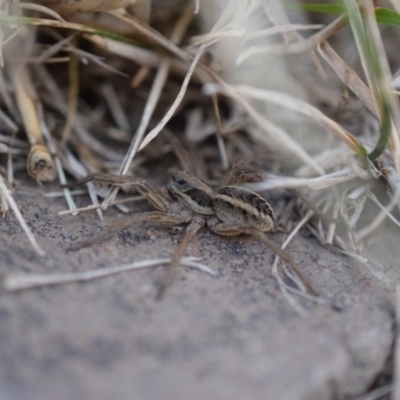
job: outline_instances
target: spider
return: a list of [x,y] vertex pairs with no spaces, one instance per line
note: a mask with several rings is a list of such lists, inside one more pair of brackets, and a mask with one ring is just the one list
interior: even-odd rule
[[[158,211],[143,212],[105,229],[101,232],[70,248],[76,250],[87,246],[111,233],[141,222],[153,222],[167,226],[186,225],[186,230],[180,243],[173,255],[171,263],[158,292],[157,298],[161,299],[173,279],[176,268],[186,248],[201,228],[206,227],[216,234],[224,236],[234,236],[242,234],[251,235],[266,245],[287,263],[300,278],[310,293],[316,294],[310,282],[299,268],[293,258],[264,234],[274,227],[275,216],[269,203],[259,194],[243,187],[232,185],[233,174],[228,175],[224,185],[214,189],[203,181],[184,171],[178,171],[171,178],[168,187],[157,190],[142,179],[125,175],[115,175],[99,173],[91,174],[69,186],[79,185],[92,181],[110,184],[118,186],[134,186]],[[245,172],[237,175],[235,181],[244,182],[255,178]]]

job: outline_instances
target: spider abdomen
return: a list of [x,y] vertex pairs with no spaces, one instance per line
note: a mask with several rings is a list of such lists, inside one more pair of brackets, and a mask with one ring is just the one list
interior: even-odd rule
[[222,222],[237,225],[247,225],[256,227],[265,232],[271,230],[274,224],[274,214],[272,209],[268,202],[260,195],[250,190],[241,187],[231,186],[225,186],[216,190],[213,199],[213,207],[218,218]]

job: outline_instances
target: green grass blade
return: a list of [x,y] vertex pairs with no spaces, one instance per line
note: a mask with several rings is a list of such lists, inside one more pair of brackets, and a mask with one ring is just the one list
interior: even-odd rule
[[325,4],[304,3],[300,4],[295,8],[301,9],[300,10],[312,12],[317,12],[326,14],[339,15],[343,14],[346,10],[344,6],[340,4],[335,3]]
[[391,25],[400,26],[400,14],[399,14],[393,10],[385,8],[376,8],[375,10],[376,18],[378,22],[378,23]]
[[391,119],[389,109],[387,102],[383,102],[384,109],[382,113],[382,118],[380,130],[380,136],[377,144],[374,150],[369,154],[368,153],[368,158],[372,161],[376,160],[384,151],[388,143],[390,135],[391,123]]
[[[310,12],[316,12],[326,14],[336,15],[340,15],[346,12],[346,8],[342,4],[334,3],[325,4],[313,3],[304,3],[300,4],[290,3],[285,3],[285,6],[289,9],[295,9]],[[377,22],[381,24],[400,26],[400,15],[395,11],[391,9],[379,7],[375,9],[375,11]]]

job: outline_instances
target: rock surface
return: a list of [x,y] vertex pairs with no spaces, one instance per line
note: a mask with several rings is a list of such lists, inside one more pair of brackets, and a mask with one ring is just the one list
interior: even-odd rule
[[[219,272],[215,278],[194,270],[183,269],[161,303],[154,298],[164,272],[162,267],[126,273],[86,283],[41,288],[14,293],[0,291],[0,400],[70,399],[169,400],[202,399],[351,399],[367,391],[385,365],[392,350],[394,305],[393,287],[371,275],[366,266],[318,244],[314,239],[298,236],[288,248],[320,293],[340,303],[344,309],[339,312],[298,298],[308,315],[300,316],[282,295],[271,273],[272,253],[252,238],[224,238],[205,231],[189,246],[186,254],[200,257],[203,262]],[[153,258],[168,257],[175,249],[182,233],[148,224],[130,228],[113,235],[89,248],[74,252],[64,251],[69,245],[124,217],[116,211],[106,211],[104,223],[92,212],[75,216],[58,216],[57,212],[65,208],[64,199],[45,199],[33,182],[14,194],[20,208],[46,254],[44,259],[34,253],[13,214],[9,212],[0,222],[0,273],[23,272],[48,273],[87,270]],[[384,256],[383,269],[393,281],[399,276],[389,250]],[[278,243],[283,238],[276,234],[271,237]],[[377,243],[370,251],[379,251]],[[79,205],[85,205],[86,197]]]

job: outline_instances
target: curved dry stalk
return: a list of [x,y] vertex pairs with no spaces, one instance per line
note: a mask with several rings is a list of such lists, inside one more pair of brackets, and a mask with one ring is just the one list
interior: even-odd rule
[[27,164],[27,168],[28,172],[39,184],[53,181],[57,175],[55,165],[49,150],[46,146],[44,138],[41,130],[41,126],[37,108],[36,107],[36,97],[26,64],[14,69],[12,77],[18,106],[31,147],[28,157]]
[[55,166],[54,161],[47,147],[43,144],[34,144],[31,148],[28,156],[27,163],[27,170],[30,176],[32,176],[39,184],[48,182],[52,182],[57,176],[57,171]]

